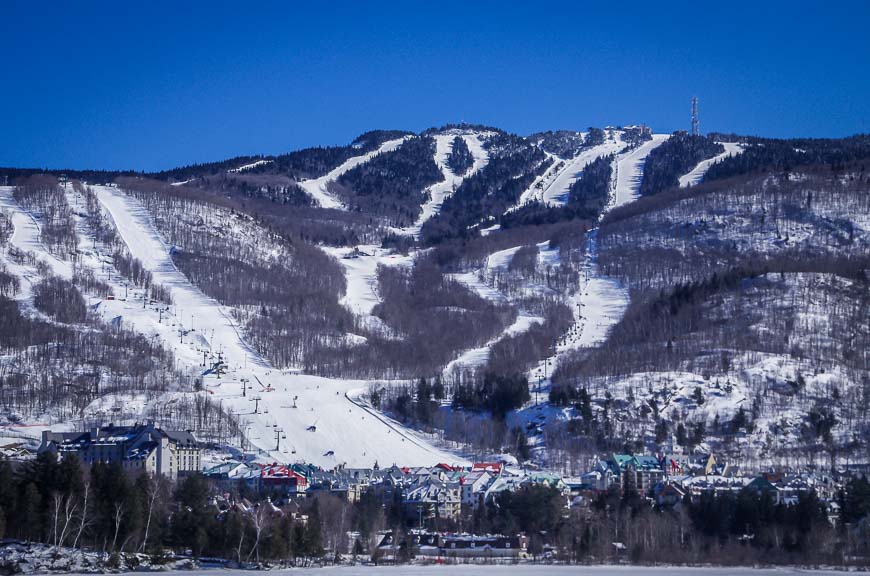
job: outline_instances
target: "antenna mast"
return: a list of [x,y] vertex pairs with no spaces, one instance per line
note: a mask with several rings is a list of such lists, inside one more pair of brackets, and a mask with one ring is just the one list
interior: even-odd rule
[[698,98],[693,96],[692,101],[692,107],[691,130],[691,134],[694,136],[700,136],[699,118],[698,111]]

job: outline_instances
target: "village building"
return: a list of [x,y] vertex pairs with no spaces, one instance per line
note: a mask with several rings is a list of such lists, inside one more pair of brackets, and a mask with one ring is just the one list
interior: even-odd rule
[[190,431],[169,431],[156,427],[153,422],[129,426],[116,426],[112,425],[83,432],[61,432],[43,431],[39,452],[51,451],[62,458],[69,454],[76,454],[83,463],[89,466],[98,462],[108,464],[119,463],[130,473],[146,473],[153,476],[161,475],[174,480],[180,476],[201,471],[201,457],[199,444]]
[[436,477],[426,477],[418,476],[414,483],[407,487],[403,496],[403,505],[406,518],[410,523],[416,522],[421,525],[428,520],[437,520],[441,519],[455,521],[459,519],[461,514],[461,487],[459,482],[448,482]]

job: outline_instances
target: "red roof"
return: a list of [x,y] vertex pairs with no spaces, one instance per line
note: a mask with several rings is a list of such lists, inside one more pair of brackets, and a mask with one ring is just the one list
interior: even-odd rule
[[307,481],[305,477],[287,466],[275,464],[257,464],[260,468],[260,477],[263,479],[274,479],[295,478],[299,484],[305,484]]
[[484,471],[489,472],[500,473],[502,469],[502,463],[486,463],[482,462],[480,463],[474,463],[472,466],[472,472],[480,472]]

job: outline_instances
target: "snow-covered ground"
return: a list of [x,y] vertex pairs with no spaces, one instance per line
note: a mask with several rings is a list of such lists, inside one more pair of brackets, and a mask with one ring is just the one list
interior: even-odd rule
[[507,301],[506,296],[486,282],[484,277],[481,271],[468,271],[470,272],[447,274],[448,277],[463,284],[472,290],[482,298],[498,303],[502,303]]
[[393,151],[409,138],[407,137],[386,141],[375,150],[363,155],[352,157],[325,175],[315,179],[299,181],[299,186],[304,190],[323,208],[344,209],[343,204],[330,193],[327,188],[329,183],[333,182],[347,172],[359,165],[368,161],[378,154]]
[[724,142],[720,144],[724,145],[725,151],[717,156],[702,161],[692,170],[679,178],[679,187],[685,187],[694,186],[700,183],[704,176],[711,166],[730,156],[737,155],[743,152],[743,148],[740,144]]
[[[276,370],[245,343],[228,310],[193,286],[175,267],[170,256],[171,247],[165,244],[156,230],[147,211],[139,202],[113,187],[94,187],[98,199],[117,227],[120,236],[131,252],[153,274],[155,282],[170,289],[174,304],[169,308],[143,301],[141,291],[131,290],[127,299],[122,281],[103,264],[111,257],[92,248],[87,228],[79,225],[81,264],[92,268],[99,278],[110,283],[118,297],[113,300],[87,302],[107,320],[117,318],[136,331],[162,341],[174,351],[180,369],[192,375],[202,376],[206,393],[243,419],[250,442],[260,450],[261,459],[286,462],[302,460],[330,468],[343,462],[351,466],[372,466],[377,460],[380,464],[429,465],[438,462],[464,462],[457,455],[437,449],[425,438],[376,413],[359,400],[369,383],[362,381],[328,379]],[[31,250],[61,273],[70,274],[68,263],[53,258],[39,241],[37,226],[10,197],[11,189],[0,190],[0,204],[12,214],[16,229],[11,242],[18,247]],[[147,398],[125,395],[99,399],[92,408],[96,410],[109,410],[120,403],[127,411],[146,407]],[[207,357],[209,369],[219,353],[226,364],[227,371],[219,376],[202,365]],[[242,394],[243,381],[248,389]],[[275,448],[280,437],[280,450]]]

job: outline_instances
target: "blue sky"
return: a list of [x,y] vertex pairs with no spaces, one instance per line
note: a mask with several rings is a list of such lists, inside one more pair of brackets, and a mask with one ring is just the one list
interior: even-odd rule
[[306,146],[342,144],[369,128],[415,129],[461,121],[491,124],[522,134],[540,130],[645,122],[662,132],[688,128],[690,97],[700,97],[702,129],[774,136],[841,136],[870,130],[870,41],[867,37],[870,2],[668,2],[545,2],[330,2],[319,8],[318,2],[50,2],[6,0],[0,4],[0,165],[152,170],[246,154],[279,153]]

